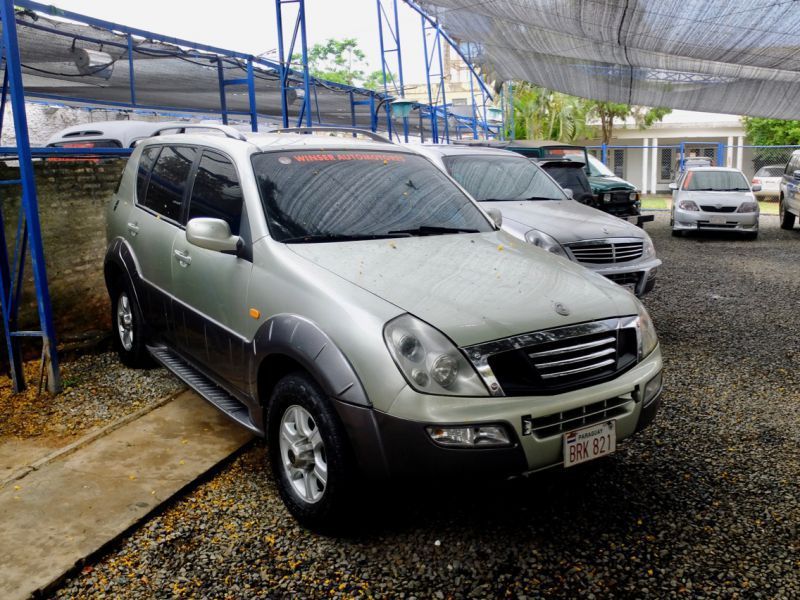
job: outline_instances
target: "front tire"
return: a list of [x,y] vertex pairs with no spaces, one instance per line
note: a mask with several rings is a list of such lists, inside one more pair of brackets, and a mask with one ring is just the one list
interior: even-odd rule
[[282,500],[299,523],[312,530],[333,532],[347,520],[354,483],[355,464],[346,434],[326,396],[316,383],[304,373],[298,372],[284,376],[276,385],[271,395],[268,413],[268,438],[270,461]]
[[120,280],[114,289],[112,299],[112,310],[111,314],[114,346],[122,363],[131,368],[142,368],[150,365],[149,354],[146,347],[144,320],[138,303],[130,285],[126,280]]
[[785,230],[789,230],[793,229],[795,221],[795,215],[786,210],[785,205],[785,200],[782,195],[779,202],[779,207],[780,227]]

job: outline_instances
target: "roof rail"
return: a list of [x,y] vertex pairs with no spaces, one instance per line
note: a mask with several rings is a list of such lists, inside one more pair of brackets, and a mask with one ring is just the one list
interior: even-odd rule
[[231,126],[215,124],[189,123],[184,124],[174,124],[168,125],[155,131],[152,135],[156,136],[160,135],[164,132],[177,130],[177,133],[186,133],[186,129],[202,129],[218,131],[222,132],[226,137],[242,141],[247,141],[246,136],[241,132]]
[[367,130],[358,128],[340,127],[310,126],[312,127],[307,127],[281,128],[269,130],[269,133],[285,133],[302,134],[325,133],[345,133],[354,135],[362,135],[372,140],[377,142],[393,144],[391,140],[377,133]]

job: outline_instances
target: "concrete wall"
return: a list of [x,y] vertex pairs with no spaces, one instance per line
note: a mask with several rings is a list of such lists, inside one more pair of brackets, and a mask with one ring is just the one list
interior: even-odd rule
[[[126,159],[106,159],[102,163],[37,161],[35,167],[45,256],[57,337],[61,341],[88,331],[107,330],[109,326],[109,309],[102,269],[106,245],[105,236],[105,208],[115,190]],[[20,200],[21,186],[0,187],[6,239],[12,258]],[[29,257],[25,269],[26,279],[19,321],[23,327],[38,327],[38,321]],[[13,179],[18,177],[18,168],[0,164],[0,179]]]

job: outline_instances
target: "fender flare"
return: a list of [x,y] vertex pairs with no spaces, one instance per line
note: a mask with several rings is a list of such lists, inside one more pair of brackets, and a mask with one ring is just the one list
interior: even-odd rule
[[317,381],[330,397],[354,405],[368,407],[372,405],[354,368],[343,352],[317,324],[303,317],[286,312],[272,317],[262,324],[253,338],[254,363],[253,383],[257,385],[257,375],[264,360],[271,355],[278,354],[286,356],[301,364]]
[[110,269],[111,265],[116,265],[127,276],[130,287],[140,308],[143,305],[139,296],[139,287],[137,284],[140,280],[139,272],[135,257],[127,241],[117,236],[109,245],[106,252],[104,260],[104,277],[107,289],[110,296],[112,291],[113,282],[110,275]]

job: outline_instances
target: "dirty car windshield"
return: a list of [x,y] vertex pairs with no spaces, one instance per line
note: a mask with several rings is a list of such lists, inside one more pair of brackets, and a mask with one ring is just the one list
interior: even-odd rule
[[747,181],[741,173],[734,171],[691,171],[687,174],[684,186],[684,190],[695,191],[749,191],[749,185]]
[[554,181],[528,159],[521,156],[495,156],[487,155],[465,155],[449,156],[444,158],[445,165],[449,173],[478,201],[550,200],[566,200],[564,193]]
[[332,150],[328,151],[292,151],[261,153],[253,156],[252,161],[271,235],[276,241],[295,242],[330,241],[384,237],[491,231],[492,227],[476,206],[432,164],[420,156],[396,152]]

